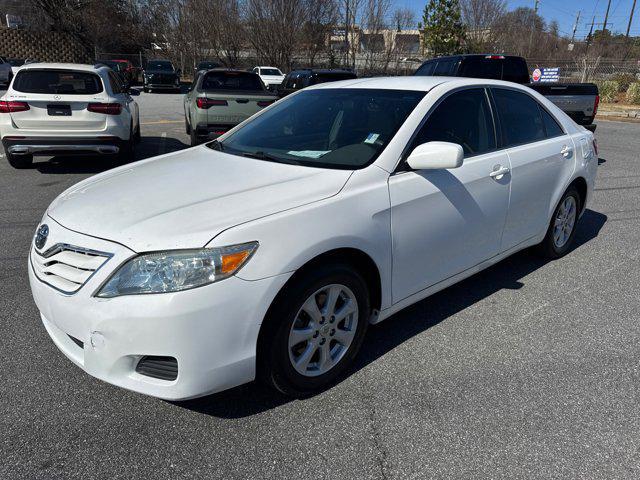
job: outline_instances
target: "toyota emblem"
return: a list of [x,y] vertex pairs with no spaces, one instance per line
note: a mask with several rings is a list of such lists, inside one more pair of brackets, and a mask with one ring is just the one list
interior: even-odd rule
[[46,224],[42,224],[38,229],[36,233],[35,240],[35,245],[38,249],[42,249],[46,243],[48,236],[49,232],[49,228]]

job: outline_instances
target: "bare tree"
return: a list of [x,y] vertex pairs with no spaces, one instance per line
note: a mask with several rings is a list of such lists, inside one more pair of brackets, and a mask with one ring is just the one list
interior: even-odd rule
[[467,27],[467,46],[470,52],[487,52],[494,49],[496,46],[497,35],[495,29],[497,23],[506,12],[507,4],[505,0],[460,0],[462,19]]

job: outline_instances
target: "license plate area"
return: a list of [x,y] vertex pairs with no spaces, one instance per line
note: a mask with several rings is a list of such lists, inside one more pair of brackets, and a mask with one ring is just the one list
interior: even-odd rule
[[63,104],[49,104],[47,106],[48,116],[71,116],[71,106]]

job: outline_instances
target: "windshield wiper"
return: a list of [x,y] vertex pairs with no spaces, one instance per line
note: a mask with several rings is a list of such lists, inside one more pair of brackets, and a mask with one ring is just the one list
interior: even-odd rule
[[273,162],[289,164],[294,165],[301,165],[301,163],[297,161],[274,156],[262,151],[257,151],[255,152],[243,152],[242,155],[249,158],[253,158],[262,160],[273,161]]
[[206,145],[215,150],[222,151],[224,150],[223,145],[219,140],[213,140]]

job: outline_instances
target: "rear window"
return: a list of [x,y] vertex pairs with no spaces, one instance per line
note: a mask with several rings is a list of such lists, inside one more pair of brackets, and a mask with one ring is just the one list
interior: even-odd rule
[[78,95],[91,95],[99,93],[103,91],[102,83],[99,77],[93,73],[76,71],[62,70],[23,70],[18,73],[13,84],[13,89],[19,92],[28,93]]
[[318,84],[343,80],[354,79],[358,77],[354,74],[349,72],[330,72],[326,73],[318,73],[314,74],[310,84]]
[[262,91],[264,89],[260,78],[255,74],[247,72],[208,72],[203,79],[201,89],[205,91],[228,90]]
[[503,60],[477,57],[467,57],[462,62],[459,72],[459,76],[464,77],[502,80],[502,74]]
[[261,68],[260,70],[260,74],[265,75],[270,75],[277,76],[281,75],[281,72],[279,70],[275,69],[265,68]]

